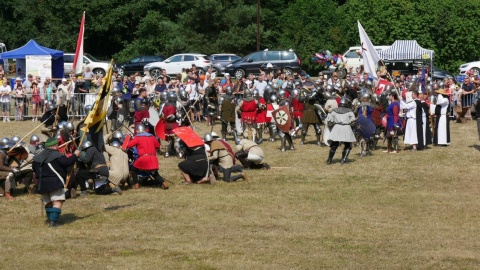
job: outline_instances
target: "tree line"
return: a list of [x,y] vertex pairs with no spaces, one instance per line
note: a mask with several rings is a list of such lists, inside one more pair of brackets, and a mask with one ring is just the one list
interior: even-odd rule
[[[74,53],[82,12],[86,11],[85,41],[84,51],[97,56],[112,57],[117,61],[123,61],[137,55],[150,54],[169,56],[180,52],[219,53],[226,52],[244,55],[256,50],[257,20],[257,0],[136,0],[97,0],[86,2],[75,0],[48,1],[44,0],[3,0],[0,12],[0,41],[6,43],[8,49],[14,49],[33,39],[45,46]],[[357,23],[359,19],[374,45],[389,45],[398,39],[415,39],[422,47],[435,50],[435,65],[456,74],[459,64],[480,59],[480,49],[477,43],[480,38],[480,31],[476,31],[480,24],[480,9],[476,8],[478,0],[465,0],[460,3],[453,0],[347,0],[270,0],[261,2],[261,49],[293,49],[302,57],[304,70],[316,71],[322,68],[311,60],[312,54],[324,50],[329,50],[334,53],[342,53],[351,46],[360,45]]]

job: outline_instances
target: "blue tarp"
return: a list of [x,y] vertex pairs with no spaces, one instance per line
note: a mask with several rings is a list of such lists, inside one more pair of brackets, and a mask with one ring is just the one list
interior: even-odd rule
[[64,63],[63,58],[64,52],[62,51],[51,49],[40,45],[32,39],[28,43],[21,47],[14,50],[8,51],[4,53],[0,54],[0,59],[25,59],[27,55],[50,55],[52,58],[52,78],[63,78],[64,74]]

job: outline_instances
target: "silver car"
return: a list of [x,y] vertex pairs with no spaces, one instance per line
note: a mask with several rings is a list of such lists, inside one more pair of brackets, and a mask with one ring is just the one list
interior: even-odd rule
[[163,61],[150,63],[144,66],[144,73],[156,78],[158,78],[161,74],[162,69],[165,69],[168,75],[176,75],[181,73],[183,69],[188,69],[192,68],[193,63],[196,66],[200,74],[204,74],[207,70],[210,65],[211,65],[211,61],[206,58],[206,55],[202,54],[184,53],[186,54],[177,54],[170,57]]

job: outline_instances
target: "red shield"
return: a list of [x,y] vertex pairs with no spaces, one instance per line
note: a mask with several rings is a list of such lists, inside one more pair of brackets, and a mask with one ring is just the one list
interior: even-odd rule
[[285,105],[280,107],[272,112],[272,115],[278,128],[282,131],[285,132],[289,132],[291,127],[292,121],[289,108],[289,107]]
[[126,135],[124,141],[122,145],[122,148],[125,152],[127,148],[127,146],[129,142],[132,138],[132,133],[131,135],[130,133]]
[[166,123],[164,119],[162,117],[157,123],[155,127],[155,133],[160,139],[165,140],[166,138],[165,131],[166,127]]
[[194,130],[193,130],[189,127],[180,127],[173,129],[173,133],[183,141],[188,147],[193,147],[202,146],[205,144],[204,143],[201,137],[196,134]]

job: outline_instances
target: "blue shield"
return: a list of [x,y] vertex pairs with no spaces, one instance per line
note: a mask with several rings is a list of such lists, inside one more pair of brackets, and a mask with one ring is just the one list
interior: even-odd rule
[[372,120],[369,119],[362,114],[361,113],[358,117],[355,128],[355,132],[359,134],[363,139],[367,140],[371,138],[374,134],[376,129],[375,125]]

